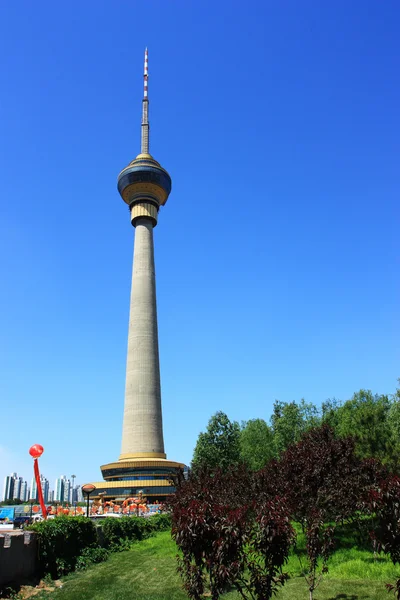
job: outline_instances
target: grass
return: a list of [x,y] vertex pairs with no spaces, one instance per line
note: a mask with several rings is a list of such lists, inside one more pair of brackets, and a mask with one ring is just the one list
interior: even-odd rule
[[[71,574],[62,580],[63,588],[34,595],[37,600],[188,600],[181,587],[181,581],[176,572],[176,547],[168,532],[162,532],[153,537],[133,545],[130,550],[114,554],[105,562],[91,567],[83,572]],[[391,563],[385,558],[379,558],[375,563],[370,551],[350,547],[338,550],[330,561],[328,574],[314,593],[315,600],[391,600],[385,588],[385,583],[393,581],[398,573]],[[279,600],[308,600],[309,596],[306,583],[301,574],[298,557],[292,553],[286,570],[290,573],[291,578],[275,598]],[[240,600],[239,595],[235,592],[230,592],[224,595],[224,600]],[[301,551],[304,540],[300,535],[298,551]]]

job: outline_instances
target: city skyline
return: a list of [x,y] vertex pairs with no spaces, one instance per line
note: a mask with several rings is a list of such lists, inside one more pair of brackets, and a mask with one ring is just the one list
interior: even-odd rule
[[[70,480],[64,474],[55,479],[54,489],[50,489],[50,482],[42,473],[40,476],[44,501],[46,503],[56,502],[65,503],[83,502],[83,494],[80,487],[84,484],[75,484],[76,475],[72,475]],[[32,477],[28,486],[28,480],[26,480],[15,471],[4,477],[2,495],[1,494],[2,502],[9,500],[20,500],[26,503],[33,499],[38,502],[38,494],[36,480]]]
[[0,481],[14,470],[29,482],[34,471],[28,448],[37,442],[45,448],[38,465],[51,483],[73,466],[82,484],[102,478],[99,466],[119,456],[124,403],[124,385],[133,235],[128,211],[115,188],[115,176],[140,144],[139,123],[142,73],[136,62],[147,45],[151,51],[152,140],[157,158],[174,176],[173,198],[162,216],[155,240],[164,440],[169,456],[189,465],[198,436],[218,409],[239,422],[254,418],[269,420],[275,400],[320,403],[331,397],[347,401],[360,387],[386,395],[394,392],[399,374],[398,321],[398,141],[400,89],[397,73],[399,2],[389,2],[281,3],[254,2],[251,10],[234,0],[227,12],[225,3],[151,3],[152,24],[130,36],[131,23],[146,20],[150,6],[112,5],[100,0],[95,11],[83,2],[78,15],[70,4],[22,3],[0,3],[2,57],[7,77],[0,82],[2,103],[0,266],[3,293],[0,297],[0,397],[4,413],[0,449]]

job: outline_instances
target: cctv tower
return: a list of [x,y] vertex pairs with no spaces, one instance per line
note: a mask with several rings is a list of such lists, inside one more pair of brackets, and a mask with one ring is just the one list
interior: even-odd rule
[[150,500],[163,500],[169,494],[175,492],[168,477],[185,465],[166,459],[163,435],[157,316],[153,234],[153,229],[157,225],[159,209],[166,204],[171,188],[171,177],[151,155],[149,151],[148,53],[146,48],[144,67],[144,94],[142,103],[141,152],[118,176],[118,190],[123,200],[129,207],[131,222],[135,231],[132,282],[130,304],[125,396],[121,453],[118,461],[101,467],[105,482],[95,483],[96,491],[93,498],[100,493],[109,498],[133,496],[140,491]]

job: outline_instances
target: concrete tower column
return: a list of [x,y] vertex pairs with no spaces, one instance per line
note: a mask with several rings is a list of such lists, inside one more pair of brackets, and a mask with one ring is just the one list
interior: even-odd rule
[[184,468],[183,464],[167,459],[164,448],[160,380],[155,274],[153,239],[153,229],[157,224],[160,208],[166,205],[172,186],[170,174],[153,158],[149,151],[148,49],[145,49],[142,120],[141,151],[118,175],[118,190],[123,200],[129,208],[131,222],[135,230],[133,265],[128,342],[124,412],[121,454],[118,461],[102,465],[101,470],[105,481],[95,483],[97,497],[120,498],[135,497],[142,488],[149,501],[162,501],[176,490],[169,477]]
[[165,458],[162,423],[161,395],[158,340],[153,234],[153,220],[149,218],[139,217],[134,220],[135,233],[128,344],[122,447],[120,460],[143,457],[156,458]]

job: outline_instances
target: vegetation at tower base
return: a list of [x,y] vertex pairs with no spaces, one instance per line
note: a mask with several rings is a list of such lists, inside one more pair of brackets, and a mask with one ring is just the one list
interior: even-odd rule
[[282,569],[288,558],[290,548],[294,540],[294,531],[289,520],[289,513],[284,499],[277,496],[266,501],[256,502],[252,490],[252,474],[243,466],[223,472],[220,468],[211,473],[203,470],[196,470],[187,481],[182,480],[174,497],[171,501],[172,517],[172,534],[182,554],[178,559],[178,570],[189,598],[200,600],[208,587],[212,598],[216,600],[230,587],[234,587],[243,598],[269,599],[285,581],[287,576]]
[[49,574],[52,578],[56,578],[75,570],[81,570],[94,563],[102,562],[108,558],[109,553],[128,549],[132,542],[140,541],[149,537],[156,532],[171,528],[171,520],[169,515],[156,515],[146,518],[134,517],[106,518],[96,527],[91,520],[84,517],[78,517],[62,516],[32,525],[30,529],[36,532],[39,537],[39,547],[38,551],[40,570],[41,575]]
[[[394,565],[400,565],[400,478],[394,475],[383,482],[378,490],[375,489],[370,491],[369,500],[369,507],[373,516],[375,517],[374,527],[371,533],[375,552],[383,552],[389,556]],[[395,583],[386,585],[388,591],[393,591],[396,598],[400,600],[400,576]]]
[[[199,466],[213,468],[218,465],[237,464],[244,462],[255,471],[266,465],[272,457],[278,458],[292,444],[299,441],[303,434],[315,427],[326,423],[332,427],[337,437],[355,436],[355,452],[359,458],[374,458],[386,465],[391,472],[400,473],[400,388],[393,395],[374,394],[369,390],[362,389],[355,393],[350,400],[344,402],[328,399],[319,407],[304,401],[287,403],[275,401],[269,425],[265,420],[258,418],[243,422],[240,427],[237,422],[231,422],[225,413],[218,412],[210,419],[206,432],[200,434],[195,448],[192,465],[195,469]],[[233,430],[236,435],[229,435]]]
[[55,578],[75,570],[81,555],[91,549],[98,547],[96,529],[91,520],[84,517],[59,517],[47,520],[33,525],[29,527],[39,535],[39,559],[41,574],[48,574]]
[[171,519],[169,515],[165,514],[161,514],[146,518],[126,517],[115,519],[105,519],[102,528],[103,544],[112,551],[120,551],[128,548],[132,541],[139,541],[147,538],[155,532],[171,528]]
[[244,598],[269,598],[275,590],[285,582],[284,566],[295,537],[291,523],[298,522],[306,540],[304,551],[298,552],[302,562],[302,572],[311,599],[324,574],[328,572],[329,561],[343,532],[343,527],[350,527],[352,537],[357,537],[372,550],[369,535],[365,535],[365,527],[371,528],[370,498],[377,498],[389,479],[387,468],[375,459],[362,459],[357,455],[355,437],[339,438],[328,424],[307,430],[298,442],[289,446],[278,459],[273,459],[262,469],[255,473],[244,464],[226,469],[194,469],[186,481],[181,477],[176,483],[177,493],[171,501],[172,523],[172,534],[182,553],[177,565],[185,588],[190,598],[198,600],[208,587],[213,598],[217,598],[230,587],[237,589]]
[[225,413],[218,411],[209,421],[206,432],[200,433],[194,452],[192,463],[192,470],[199,470],[205,467],[213,469],[218,467],[223,469],[240,463],[240,425],[236,422],[231,422]]
[[[309,590],[310,600],[312,600],[314,591],[319,585],[324,574],[328,572],[328,568],[327,563],[334,550],[335,544],[334,538],[335,528],[325,524],[323,518],[321,518],[320,512],[316,510],[313,514],[309,516],[305,533],[306,537],[306,547],[307,565],[303,572]],[[318,568],[321,563],[321,569]],[[301,559],[299,555],[300,564]]]
[[298,405],[294,402],[286,403],[275,401],[271,418],[271,425],[273,433],[273,443],[275,456],[279,456],[288,446],[300,440],[301,436],[309,429],[318,425],[318,412],[315,406],[310,403],[306,403],[303,398]]
[[254,419],[242,424],[242,428],[240,432],[240,456],[243,462],[249,466],[253,471],[261,470],[274,456],[274,442],[272,430],[263,419]]
[[282,455],[279,460],[272,461],[256,475],[257,492],[261,495],[270,495],[271,480],[275,482],[276,492],[287,498],[293,518],[306,527],[315,520],[315,511],[319,512],[319,517],[325,521],[338,520],[343,521],[350,518],[363,507],[370,489],[387,475],[386,469],[378,462],[372,459],[362,460],[355,455],[355,438],[337,438],[332,428],[326,424],[306,432],[299,442],[290,446]]

